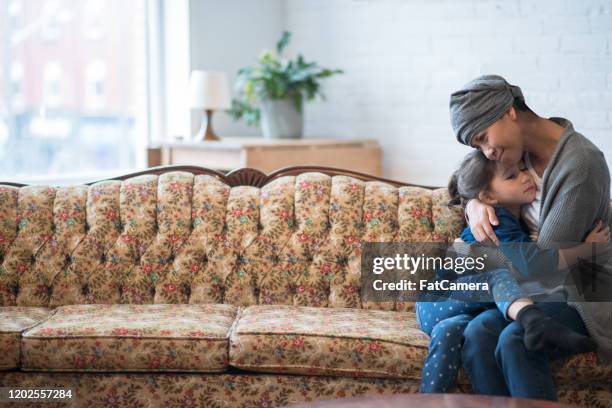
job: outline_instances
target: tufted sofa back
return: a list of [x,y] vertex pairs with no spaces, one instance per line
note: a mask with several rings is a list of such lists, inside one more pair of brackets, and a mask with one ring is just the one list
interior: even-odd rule
[[160,175],[146,174],[121,181],[111,180],[89,185],[62,187],[0,185],[0,305],[43,306],[95,303],[229,303],[237,305],[268,304],[287,304],[334,307],[405,309],[411,306],[402,304],[366,304],[360,300],[360,245],[362,241],[382,242],[403,241],[445,241],[458,236],[463,226],[462,211],[447,207],[448,196],[444,188],[435,190],[418,187],[398,187],[378,181],[363,181],[353,177],[312,172],[279,177],[260,187],[244,186],[231,187],[217,177],[172,170]]

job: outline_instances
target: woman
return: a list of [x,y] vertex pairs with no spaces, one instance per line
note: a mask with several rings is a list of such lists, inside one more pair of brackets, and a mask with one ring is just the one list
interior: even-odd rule
[[[536,201],[522,208],[522,216],[526,221],[531,237],[544,247],[557,243],[581,242],[600,219],[608,223],[610,192],[610,176],[603,154],[597,147],[575,130],[568,120],[560,118],[541,118],[527,107],[520,88],[510,85],[501,76],[487,75],[475,79],[450,96],[451,122],[459,142],[483,151],[488,159],[512,165],[523,158],[537,185]],[[548,353],[529,351],[524,347],[522,327],[516,322],[509,323],[497,309],[489,309],[471,320],[464,332],[463,363],[476,393],[556,400],[556,392],[549,365],[551,359],[568,355],[568,352]],[[571,303],[544,301],[539,307],[558,322],[577,332],[590,335],[597,344],[601,361],[612,361],[612,303]],[[490,224],[497,225],[498,221],[492,207],[474,199],[466,204],[466,215],[475,238],[480,242],[490,241],[500,244]]]
[[[454,387],[462,358],[463,334],[470,321],[477,315],[495,305],[506,319],[517,321],[524,331],[523,341],[527,349],[533,351],[552,351],[559,348],[574,352],[587,352],[596,350],[596,345],[592,339],[554,320],[540,309],[541,304],[535,304],[525,293],[507,267],[501,267],[484,273],[469,269],[458,275],[454,270],[441,268],[436,270],[436,279],[468,283],[487,282],[489,290],[484,296],[476,291],[451,290],[421,293],[416,304],[417,319],[422,331],[431,336],[429,351],[424,363],[420,391],[428,393],[447,392]],[[577,263],[580,258],[590,257],[592,249],[591,242],[609,243],[609,228],[599,224],[587,237],[584,244],[562,250],[537,248],[529,237],[527,228],[520,218],[521,207],[532,202],[536,196],[535,181],[524,165],[507,167],[501,163],[490,161],[479,151],[471,151],[465,158],[450,180],[448,188],[453,205],[476,197],[494,207],[500,223],[492,228],[504,244],[499,248],[521,276],[532,276],[534,270],[558,270]],[[468,226],[461,235],[461,240],[467,243],[477,243]]]

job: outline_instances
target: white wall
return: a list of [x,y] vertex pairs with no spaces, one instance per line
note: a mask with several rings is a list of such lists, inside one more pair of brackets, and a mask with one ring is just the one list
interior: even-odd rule
[[346,75],[329,80],[327,88],[328,102],[309,105],[306,110],[306,133],[308,137],[377,138],[384,149],[384,173],[387,177],[422,184],[443,185],[467,149],[456,143],[449,123],[448,102],[450,93],[474,77],[486,73],[498,73],[523,88],[528,105],[542,116],[563,116],[573,121],[575,128],[601,147],[612,169],[612,0],[507,0],[499,1],[477,0],[287,0],[285,4],[285,25],[294,35],[293,49],[327,66],[346,69]]
[[[191,53],[189,46],[191,42],[190,35],[190,0],[161,0],[160,5],[163,19],[160,25],[162,47],[158,47],[163,51],[150,58],[159,58],[163,61],[160,71],[155,73],[160,77],[164,87],[160,91],[159,98],[164,100],[163,105],[159,106],[153,100],[151,105],[159,110],[152,112],[162,116],[162,121],[152,121],[153,125],[158,124],[161,135],[151,135],[160,139],[172,138],[178,135],[184,135],[191,132],[189,122],[191,118],[189,109],[188,88],[189,74],[191,70],[190,61]],[[155,90],[152,90],[152,97],[157,96]],[[154,87],[155,82],[156,78],[152,82]]]
[[[273,47],[281,31],[286,28],[294,33],[289,54],[297,52],[328,67],[345,69],[346,74],[329,80],[325,86],[327,101],[306,105],[305,137],[378,139],[384,150],[384,176],[421,184],[443,185],[467,149],[456,142],[449,123],[448,100],[451,92],[479,74],[497,73],[523,88],[529,106],[542,116],[563,116],[574,122],[574,126],[603,150],[612,169],[612,0],[223,0],[190,0],[191,69],[223,69],[233,78],[238,68],[252,63],[262,49]],[[232,123],[226,114],[216,114],[214,127],[220,135],[260,135],[259,130]],[[191,121],[195,131],[199,123],[199,117]]]
[[[282,0],[190,0],[190,34],[191,70],[220,70],[226,72],[232,87],[238,69],[248,65],[253,65],[262,49],[274,47],[283,30],[284,22],[284,9]],[[242,122],[234,122],[225,112],[216,112],[213,119],[213,126],[219,136],[261,135],[259,128],[246,127]],[[194,111],[192,115],[192,132],[194,133],[199,129],[202,113]]]

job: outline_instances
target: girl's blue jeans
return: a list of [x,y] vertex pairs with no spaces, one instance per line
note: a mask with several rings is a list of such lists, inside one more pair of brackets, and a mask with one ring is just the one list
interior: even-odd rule
[[[571,353],[558,350],[549,352],[527,350],[524,345],[523,338],[524,333],[522,327],[516,322],[509,322],[497,308],[490,308],[469,321],[464,330],[461,360],[472,385],[473,391],[478,394],[501,395],[532,399],[557,400],[557,396],[549,361],[571,355]],[[556,321],[581,334],[588,335],[582,319],[576,310],[564,302],[539,302],[538,307]]]
[[[501,269],[487,273],[477,274],[459,277],[456,282],[476,283],[489,282],[490,291],[486,293],[470,293],[450,291],[422,294],[421,299],[416,305],[417,318],[422,330],[431,337],[428,354],[423,367],[420,391],[426,393],[434,393],[447,392],[454,388],[458,371],[461,364],[461,351],[463,344],[463,334],[464,330],[473,317],[485,310],[497,306],[505,315],[508,307],[515,300],[524,296],[522,292],[508,271]],[[439,274],[440,279],[445,278]],[[475,301],[471,299],[477,299],[482,301]]]

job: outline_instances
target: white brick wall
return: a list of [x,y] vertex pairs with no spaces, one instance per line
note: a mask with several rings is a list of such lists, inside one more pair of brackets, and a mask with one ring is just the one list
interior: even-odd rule
[[[262,49],[273,48],[282,31],[284,20],[282,0],[189,0],[190,14],[190,70],[224,70],[232,87],[238,70],[245,66],[253,65]],[[236,122],[223,112],[216,112],[213,119],[213,128],[220,137],[235,136],[256,136],[262,134],[258,128],[248,127],[242,121]],[[199,130],[203,114],[202,110],[191,110],[191,136]]]
[[599,146],[612,169],[612,0],[288,0],[284,3],[285,25],[294,35],[291,48],[326,66],[346,69],[346,74],[329,81],[325,87],[328,102],[315,102],[306,108],[306,137],[377,138],[384,149],[384,174],[388,177],[422,184],[445,185],[451,172],[468,149],[456,143],[449,124],[448,99],[451,92],[474,77],[487,73],[497,73],[523,88],[529,106],[542,116],[563,116],[573,121],[575,127]]

